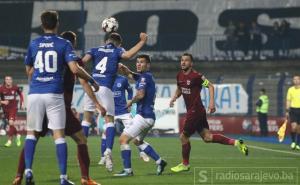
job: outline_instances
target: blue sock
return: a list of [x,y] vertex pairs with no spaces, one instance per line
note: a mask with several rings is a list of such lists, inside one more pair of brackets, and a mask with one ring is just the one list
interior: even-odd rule
[[56,148],[56,152],[59,165],[59,167],[61,175],[66,175],[67,169],[67,145],[64,138],[59,138],[55,140]]
[[123,161],[124,169],[130,169],[131,167],[131,152],[130,145],[126,144],[127,145],[121,145],[121,153]]
[[26,137],[24,150],[25,164],[25,169],[32,169],[33,157],[34,157],[35,149],[37,141],[35,137],[36,136],[31,135],[27,135]]
[[156,161],[160,159],[160,157],[150,145],[146,143],[145,143],[141,145],[141,150],[143,147],[143,151],[154,160]]
[[82,128],[85,136],[88,137],[89,135],[89,126],[83,126],[82,124]]
[[81,123],[83,131],[85,136],[88,137],[89,135],[89,129],[91,124],[88,122],[84,120],[85,121],[81,121],[83,122]]
[[104,157],[104,153],[106,149],[106,139],[104,138],[102,138],[101,143],[101,156]]
[[115,130],[114,123],[107,123],[106,130],[106,147],[110,149],[111,150],[112,150],[114,142],[115,132]]
[[297,134],[297,140],[296,141],[297,145],[300,145],[300,134]]

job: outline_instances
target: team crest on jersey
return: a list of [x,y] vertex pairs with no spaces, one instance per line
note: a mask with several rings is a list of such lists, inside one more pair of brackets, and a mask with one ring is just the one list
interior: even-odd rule
[[12,94],[16,93],[14,92],[16,91],[12,91]]
[[119,87],[121,87],[121,83],[117,83],[117,87],[121,88]]
[[141,78],[141,83],[145,83],[146,78],[145,80],[145,78]]
[[187,85],[190,85],[191,81],[189,80],[186,81]]

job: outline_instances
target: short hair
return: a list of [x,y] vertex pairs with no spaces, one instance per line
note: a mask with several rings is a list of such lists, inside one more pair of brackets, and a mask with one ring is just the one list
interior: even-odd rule
[[265,94],[266,93],[266,89],[264,88],[263,88],[259,90],[261,91],[261,92]]
[[192,55],[193,54],[187,53],[183,53],[181,57],[185,56],[189,56],[192,62],[194,61],[194,59]]
[[42,12],[40,19],[41,17],[41,22],[44,29],[52,30],[55,29],[58,23],[58,13],[55,11],[49,10]]
[[136,57],[137,59],[140,58],[144,58],[145,59],[147,63],[151,63],[151,59],[149,55],[147,54],[141,54]]
[[76,34],[74,32],[70,31],[66,31],[62,33],[61,32],[61,36],[65,39],[71,42],[73,46],[75,44],[76,36]]
[[111,33],[110,33],[107,38],[106,41],[107,41],[115,45],[116,46],[120,45],[122,43],[122,39],[121,35],[115,32]]

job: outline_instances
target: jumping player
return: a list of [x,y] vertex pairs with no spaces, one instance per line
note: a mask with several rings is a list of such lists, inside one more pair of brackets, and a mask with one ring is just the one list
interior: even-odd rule
[[148,133],[154,125],[156,117],[154,111],[154,106],[156,95],[156,91],[154,78],[150,70],[150,59],[149,55],[138,55],[136,61],[136,68],[138,73],[134,73],[125,66],[120,66],[121,70],[130,78],[134,79],[136,82],[136,94],[132,100],[128,101],[127,106],[130,107],[133,103],[137,103],[137,113],[133,119],[132,124],[125,128],[119,139],[121,151],[121,155],[123,160],[123,165],[124,169],[119,173],[113,175],[116,176],[123,177],[128,176],[132,176],[133,172],[131,166],[131,151],[129,143],[132,139],[136,146],[138,146],[140,150],[144,152],[154,160],[157,166],[157,175],[161,175],[165,168],[168,163],[160,157],[152,147],[149,143],[145,142],[144,139]]
[[[130,50],[126,51],[121,47],[122,41],[121,36],[117,33],[111,33],[106,40],[106,45],[90,49],[82,59],[84,63],[88,62],[92,60],[93,62],[93,68],[92,75],[100,86],[100,90],[96,94],[97,98],[102,104],[107,111],[105,118],[106,132],[106,151],[104,152],[105,160],[106,167],[108,171],[112,171],[113,167],[112,158],[112,151],[114,140],[115,133],[114,120],[115,111],[114,104],[114,99],[112,89],[118,69],[118,65],[121,59],[126,60],[131,58],[143,47],[147,40],[147,35],[144,33],[140,33],[140,41],[133,47]],[[82,122],[82,125],[87,137],[91,119],[95,109],[93,104],[87,96],[84,96],[84,118]]]
[[24,109],[24,100],[23,95],[20,89],[17,85],[13,85],[13,80],[11,76],[5,76],[3,86],[0,87],[0,93],[1,103],[5,119],[7,119],[9,124],[8,136],[8,140],[4,146],[6,147],[10,147],[12,143],[13,136],[16,136],[16,144],[17,146],[21,146],[21,136],[17,131],[17,130],[15,126],[15,121],[18,108],[17,103],[17,96],[21,97],[20,98],[20,109]]
[[24,152],[25,158],[25,167],[26,185],[34,184],[33,179],[32,165],[34,156],[35,148],[37,141],[37,133],[42,131],[44,116],[47,115],[48,121],[48,128],[53,131],[53,136],[56,146],[57,156],[60,173],[60,185],[67,185],[74,184],[67,179],[67,144],[66,144],[64,131],[66,122],[66,115],[63,91],[63,72],[66,65],[67,65],[72,73],[85,80],[93,83],[93,79],[84,71],[78,66],[77,62],[78,58],[70,42],[56,35],[58,28],[58,13],[55,11],[44,11],[41,16],[41,21],[44,34],[41,36],[31,41],[25,58],[26,72],[30,83],[29,88],[27,111],[27,136],[26,136]]
[[216,109],[215,110],[214,95],[214,88],[213,84],[208,81],[201,73],[199,73],[192,68],[193,64],[193,56],[188,53],[184,53],[181,57],[181,71],[177,75],[177,89],[175,94],[170,102],[170,107],[173,107],[176,100],[178,98],[182,95],[184,99],[187,110],[186,118],[184,126],[183,131],[180,135],[182,146],[182,163],[172,168],[171,167],[171,171],[176,172],[186,171],[190,170],[189,159],[191,147],[189,137],[196,132],[199,133],[203,140],[206,142],[218,143],[226,145],[233,145],[238,147],[243,154],[248,155],[248,149],[242,140],[236,140],[228,138],[220,134],[213,134],[209,131],[209,127],[206,116],[206,112],[201,100],[200,93],[203,86],[209,89],[209,94],[210,98],[208,110],[208,113],[214,113]]

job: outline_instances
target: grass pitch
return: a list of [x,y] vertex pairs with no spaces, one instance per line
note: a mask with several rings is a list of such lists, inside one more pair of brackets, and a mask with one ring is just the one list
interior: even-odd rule
[[[245,142],[251,146],[248,158],[242,155],[235,147],[217,144],[207,144],[198,139],[192,139],[191,161],[191,170],[183,173],[175,174],[170,171],[170,167],[177,165],[181,160],[181,146],[178,138],[148,138],[147,140],[168,163],[166,170],[162,176],[155,176],[156,167],[153,161],[146,163],[139,159],[136,147],[132,145],[132,164],[134,173],[134,177],[121,178],[112,177],[113,173],[108,173],[105,168],[97,164],[100,158],[100,137],[93,136],[88,138],[88,143],[91,161],[90,172],[90,176],[103,185],[175,185],[230,184],[277,184],[299,184],[299,174],[297,170],[300,166],[300,151],[291,151],[288,145],[260,143],[256,142]],[[37,185],[57,185],[59,176],[54,143],[50,137],[40,139],[36,149],[35,159],[33,167],[34,177]],[[14,145],[8,149],[3,146],[6,141],[6,137],[0,137],[0,185],[10,185],[15,175],[20,148]],[[68,177],[78,185],[80,184],[80,173],[76,156],[77,152],[75,143],[68,137]],[[120,149],[116,138],[113,154],[114,164],[114,172],[119,172],[122,168],[122,162],[120,156]]]

